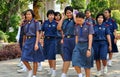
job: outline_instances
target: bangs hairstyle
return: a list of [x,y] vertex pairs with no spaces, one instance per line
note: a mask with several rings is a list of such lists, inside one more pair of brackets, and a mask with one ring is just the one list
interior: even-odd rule
[[55,16],[59,15],[60,17],[61,20],[61,16],[60,12],[55,12]]
[[88,9],[86,9],[85,12],[86,14],[87,11],[91,13],[92,12]]
[[51,14],[55,15],[55,14],[54,10],[48,10],[47,13],[47,17]]
[[29,9],[25,11],[25,17],[28,11],[29,12],[32,14],[32,18],[36,17],[35,16],[35,15],[32,9]]
[[78,14],[77,12],[76,18],[83,18],[84,19],[85,18],[85,14],[83,12],[79,12]]
[[107,12],[111,13],[111,9],[107,8],[109,9],[105,9],[105,11],[109,11]]
[[66,16],[66,14],[67,10],[71,10],[69,11],[73,12],[73,8],[71,6],[67,6],[67,8],[66,6],[64,12]]
[[105,17],[103,13],[99,13],[96,17],[96,21],[98,24],[98,20],[97,20],[101,15],[103,18],[103,22],[107,21],[106,20]]

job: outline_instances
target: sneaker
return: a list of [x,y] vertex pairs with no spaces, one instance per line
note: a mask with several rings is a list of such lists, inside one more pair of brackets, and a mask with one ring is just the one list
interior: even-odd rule
[[106,65],[103,69],[103,73],[106,74],[107,74],[108,70]]
[[32,77],[33,73],[33,71],[31,70],[29,71],[28,72],[28,76],[26,77]]
[[112,67],[112,61],[110,60],[108,60],[108,66],[111,67]]
[[16,71],[19,73],[22,73],[28,71],[25,69],[21,69]]
[[17,66],[17,67],[21,67],[22,65],[21,61]]
[[52,73],[51,77],[56,77],[56,70],[53,70]]
[[52,74],[51,77],[56,77],[56,75],[54,74]]
[[36,75],[33,75],[33,77],[36,77]]
[[102,75],[102,72],[101,71],[97,71],[96,77],[97,76],[98,77]]
[[38,69],[39,72],[43,71],[42,70],[42,66],[39,66]]

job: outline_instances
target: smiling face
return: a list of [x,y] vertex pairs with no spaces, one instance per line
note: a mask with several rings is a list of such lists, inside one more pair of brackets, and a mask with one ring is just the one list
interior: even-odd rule
[[69,19],[73,17],[73,12],[72,12],[69,10],[67,10],[66,13],[67,18],[69,18]]
[[104,12],[104,16],[107,18],[111,17],[110,16],[110,12],[109,14],[108,10],[105,10]]
[[61,17],[60,16],[59,14],[55,16],[55,20],[58,21],[59,21]]
[[89,18],[91,15],[90,11],[86,11],[85,16],[86,14],[86,18]]

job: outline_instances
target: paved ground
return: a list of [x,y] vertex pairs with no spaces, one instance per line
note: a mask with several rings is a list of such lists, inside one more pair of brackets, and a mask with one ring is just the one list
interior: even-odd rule
[[[0,63],[0,77],[26,77],[27,73],[26,72],[24,73],[17,73],[16,69],[17,70],[21,68],[17,67],[17,65],[19,61],[19,59],[12,59],[14,60],[2,61]],[[102,77],[120,77],[120,52],[116,54],[114,54],[113,62],[113,66],[112,67],[108,67],[108,71],[109,71],[107,75],[101,76]],[[48,65],[47,61],[46,61],[42,63],[43,69],[43,71],[42,72],[38,72],[37,75],[37,77],[50,77],[50,75],[47,75],[47,71],[49,68],[48,69]],[[60,77],[61,73],[62,63],[63,63],[61,58],[58,54],[57,57],[57,76],[55,77]],[[77,77],[76,73],[73,67],[71,66],[68,72],[68,77]],[[96,67],[92,68],[91,73],[91,77],[95,77],[96,72],[96,68],[94,68]],[[118,43],[119,51],[120,49],[120,40]],[[84,72],[84,70],[82,69],[83,74]]]

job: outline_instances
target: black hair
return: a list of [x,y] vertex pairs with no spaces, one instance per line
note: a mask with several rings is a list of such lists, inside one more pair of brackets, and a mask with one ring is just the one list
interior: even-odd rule
[[88,8],[87,10],[86,8],[85,13],[88,11],[91,13],[91,12]]
[[25,11],[25,15],[28,13],[26,12],[31,12],[33,19],[35,16],[35,15],[32,9],[29,9]]
[[98,20],[97,19],[100,17],[98,16],[103,16],[103,22],[107,21],[106,20],[105,17],[103,13],[99,13],[96,17],[96,22],[98,23]]
[[55,16],[55,14],[54,10],[48,10],[47,13],[47,18],[50,14],[54,14]]
[[60,12],[55,12],[55,16],[59,15],[60,17],[61,20],[61,16]]
[[76,14],[76,18],[83,18],[84,19],[85,18],[85,14],[82,12],[80,12]]
[[105,9],[105,11],[109,11],[107,12],[111,13],[111,9],[107,8],[109,9]]
[[71,6],[67,6],[67,8],[66,6],[64,12],[66,16],[66,14],[67,10],[71,10],[69,11],[73,12],[73,8]]
[[22,11],[24,12],[20,12],[22,13],[20,14],[25,16],[26,11]]

